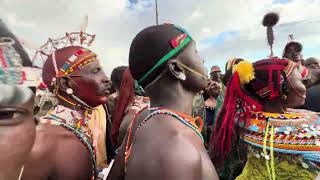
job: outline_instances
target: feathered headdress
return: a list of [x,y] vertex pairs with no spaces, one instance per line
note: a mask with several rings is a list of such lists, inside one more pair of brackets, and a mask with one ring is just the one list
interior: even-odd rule
[[86,15],[84,19],[80,25],[79,26],[79,31],[70,32],[66,32],[64,36],[56,38],[48,38],[48,39],[43,45],[38,48],[24,39],[19,39],[19,42],[26,47],[31,50],[35,51],[35,53],[32,59],[32,61],[33,65],[42,68],[42,67],[44,63],[50,55],[51,55],[57,50],[65,47],[72,46],[80,46],[86,48],[90,47],[94,41],[96,35],[92,34],[86,33],[86,29],[88,25],[88,15]]
[[78,32],[67,32],[64,37],[56,38],[49,38],[46,43],[36,50],[36,52],[32,59],[32,62],[38,65],[40,61],[40,63],[44,63],[48,57],[49,56],[58,49],[65,48],[63,47],[73,46],[90,47],[93,42],[95,39],[95,35],[93,35],[80,31]]

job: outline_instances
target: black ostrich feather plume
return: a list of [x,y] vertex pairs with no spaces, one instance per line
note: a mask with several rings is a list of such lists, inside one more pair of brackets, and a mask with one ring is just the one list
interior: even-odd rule
[[273,26],[277,24],[279,20],[279,15],[277,13],[271,12],[269,13],[268,13],[263,17],[262,24],[264,26],[267,28],[267,41],[270,48],[271,54],[270,52],[270,57],[273,57],[273,45],[274,39]]
[[263,21],[262,22],[263,26],[268,27],[273,26],[277,24],[279,20],[279,15],[277,13],[271,12],[269,13],[268,13],[263,17]]

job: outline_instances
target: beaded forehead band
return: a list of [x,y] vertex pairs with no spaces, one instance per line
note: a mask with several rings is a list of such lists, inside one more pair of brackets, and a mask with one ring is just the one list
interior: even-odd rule
[[188,32],[181,27],[175,25],[175,27],[183,33],[173,39],[172,39],[170,43],[173,48],[171,51],[170,51],[157,62],[145,75],[138,80],[138,83],[141,84],[147,77],[164,63],[182,50],[180,49],[182,49],[192,41],[192,38]]
[[[95,62],[97,61],[96,54],[92,52],[88,49],[79,49],[71,56],[68,59],[64,64],[59,70],[57,74],[57,70],[56,73],[57,77],[65,77],[71,74],[80,69],[86,65],[91,64],[89,63]],[[82,58],[78,58],[81,56],[82,56]]]
[[37,87],[41,82],[40,73],[41,75],[41,69],[28,67],[23,67],[22,62],[21,56],[18,53],[13,46],[15,44],[15,40],[9,37],[4,37],[0,38],[0,84],[15,85],[20,85],[33,87]]
[[97,55],[88,49],[84,48],[78,50],[68,58],[68,60],[64,63],[60,69],[58,69],[55,55],[56,57],[55,51],[62,48],[70,46],[74,46],[78,45],[82,47],[88,47],[92,44],[95,39],[95,35],[91,35],[82,31],[78,32],[74,32],[68,33],[63,37],[55,39],[49,38],[47,42],[38,49],[37,50],[32,60],[34,62],[40,62],[44,63],[49,56],[52,55],[52,59],[56,75],[56,77],[66,77],[80,69],[86,65],[97,61]]

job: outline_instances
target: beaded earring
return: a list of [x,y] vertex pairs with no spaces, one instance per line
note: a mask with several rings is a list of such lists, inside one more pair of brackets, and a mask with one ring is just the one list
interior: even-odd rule
[[66,91],[66,93],[70,95],[73,94],[73,90],[70,88],[69,87]]

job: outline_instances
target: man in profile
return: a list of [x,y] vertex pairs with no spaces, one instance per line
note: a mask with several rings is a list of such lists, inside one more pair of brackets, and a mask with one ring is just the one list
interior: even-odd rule
[[320,59],[315,57],[311,57],[305,60],[303,65],[308,68],[311,69],[320,69]]

